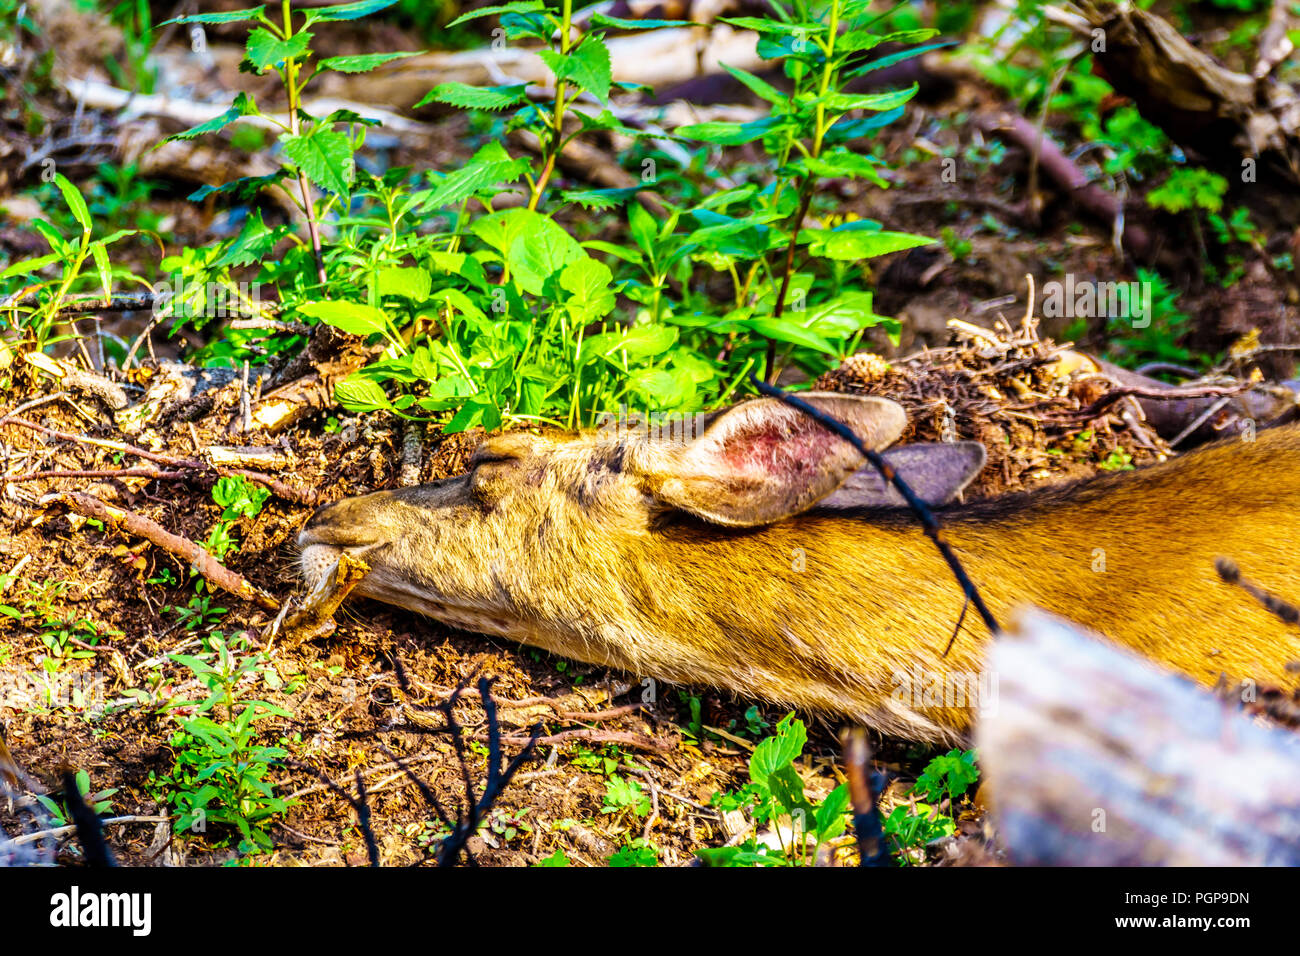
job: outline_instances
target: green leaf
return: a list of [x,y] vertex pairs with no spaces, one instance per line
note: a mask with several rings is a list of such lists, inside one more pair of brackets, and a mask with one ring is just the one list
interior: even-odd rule
[[308,52],[312,34],[306,31],[295,34],[286,40],[280,38],[264,28],[259,27],[251,31],[247,41],[245,57],[259,75],[267,68],[275,67],[291,58],[299,58]]
[[585,255],[565,266],[560,274],[559,285],[571,294],[564,304],[576,322],[587,324],[605,316],[615,307],[615,296],[610,286],[613,280],[612,271],[603,263]]
[[791,765],[787,764],[775,769],[767,778],[767,785],[773,797],[782,810],[792,815],[798,814],[803,818],[799,821],[801,830],[805,831],[815,824],[815,811],[805,798],[803,780]]
[[766,317],[757,317],[743,321],[744,325],[766,338],[791,344],[807,347],[826,354],[836,354],[836,349],[823,337],[789,320]]
[[356,413],[361,413],[392,408],[391,404],[380,385],[367,378],[354,375],[336,384],[334,391],[335,400],[347,410]]
[[624,205],[630,197],[641,191],[641,186],[634,187],[574,190],[561,190],[561,196],[564,201],[575,203],[586,209],[604,210],[618,208]]
[[111,298],[111,268],[104,242],[95,242],[90,245],[90,251],[95,262],[105,300]]
[[757,140],[787,123],[785,117],[775,117],[769,116],[748,123],[708,122],[683,126],[675,130],[675,134],[682,137],[726,146],[739,145]]
[[388,333],[388,324],[386,314],[380,309],[357,303],[338,301],[305,302],[297,307],[297,311],[348,333],[362,336],[377,333]]
[[732,67],[724,63],[720,64],[729,73],[762,99],[775,104],[784,102],[788,98],[769,83],[752,73],[743,69]]
[[882,188],[887,188],[889,183],[880,176],[878,169],[882,164],[871,156],[858,153],[843,147],[837,147],[823,153],[820,157],[803,157],[790,165],[802,169],[815,176],[828,177],[863,178]]
[[512,159],[499,141],[492,140],[477,152],[467,165],[443,177],[423,205],[423,209],[432,209],[459,203],[482,189],[506,182],[514,182],[529,168],[529,162],[525,159]]
[[751,757],[749,766],[751,779],[761,785],[765,785],[770,775],[784,766],[788,766],[801,754],[807,739],[806,729],[802,721],[789,714],[778,723],[776,734],[761,741],[756,747]]
[[225,252],[213,264],[213,268],[220,268],[225,266],[248,265],[268,257],[279,240],[288,234],[289,230],[286,225],[269,228],[265,225],[261,211],[254,209],[247,217],[240,234]]
[[800,35],[808,35],[813,32],[808,26],[800,23],[784,23],[764,18],[748,17],[719,17],[720,21],[745,29],[761,33],[771,33],[795,36]]
[[462,431],[480,424],[489,432],[500,427],[501,421],[500,411],[492,402],[481,399],[473,399],[466,403],[453,417],[443,429],[445,434],[451,434]]
[[845,815],[849,802],[848,784],[841,784],[831,792],[817,809],[815,814],[816,834],[819,842],[837,837],[846,827]]
[[231,106],[223,113],[207,121],[182,132],[167,137],[159,145],[176,140],[189,140],[210,132],[215,132],[220,130],[230,123],[243,116],[251,115],[256,112],[254,98],[240,91],[236,96]]
[[622,245],[598,240],[590,240],[581,244],[583,248],[603,252],[623,261],[634,264],[639,264],[645,262],[645,257],[640,253],[629,249]]
[[565,55],[553,50],[539,50],[539,55],[547,64],[559,81],[567,79],[589,92],[603,103],[607,102],[612,78],[612,71],[609,52],[601,37],[587,34],[578,46]]
[[237,22],[255,19],[262,13],[264,6],[242,10],[210,13],[193,14],[170,19],[158,24],[158,28],[173,24],[196,23],[216,24]]
[[534,295],[543,295],[545,282],[569,263],[586,255],[579,244],[567,231],[547,217],[527,210],[514,210],[514,212],[530,212],[529,216],[520,218],[522,227],[517,237],[511,242],[506,261],[516,283],[525,291]]
[[492,87],[477,87],[459,82],[450,82],[440,84],[434,88],[417,103],[416,108],[432,102],[439,102],[466,109],[499,110],[527,101],[526,84],[520,84]]
[[89,233],[92,226],[90,214],[85,201],[78,188],[61,173],[55,173],[55,181],[62,194],[65,201],[73,215],[81,225],[85,233]]
[[597,26],[607,26],[625,30],[638,30],[657,29],[671,27],[693,26],[698,25],[694,21],[684,20],[640,19],[628,19],[597,13],[591,17],[591,22]]
[[905,104],[914,96],[919,87],[915,83],[907,89],[875,94],[855,94],[833,93],[819,99],[827,108],[841,112],[857,109],[880,111],[892,110]]
[[834,230],[807,230],[801,233],[801,237],[807,235],[810,239],[809,251],[816,256],[842,261],[853,261],[871,258],[902,250],[934,244],[935,240],[926,237],[905,233],[881,231],[849,230],[838,229]]
[[429,300],[431,304],[447,304],[457,313],[472,319],[481,321],[486,319],[484,312],[460,290],[452,288],[443,288],[432,294]]
[[100,240],[104,247],[110,246],[121,239],[138,234],[139,230],[131,229],[119,229]]
[[[952,46],[957,41],[944,41],[904,50],[871,60],[866,64],[847,73],[846,78],[855,78],[870,72],[881,69],[920,55],[936,50]],[[837,42],[837,51],[840,46]]]
[[674,345],[678,337],[677,329],[663,325],[643,325],[592,335],[582,342],[582,358],[598,357],[608,359],[626,354],[628,360],[632,361],[660,355]]
[[309,132],[298,136],[284,135],[280,137],[285,154],[303,171],[312,182],[324,189],[339,195],[346,195],[352,167],[352,150],[350,141],[344,134],[318,126],[313,126]]
[[354,74],[367,72],[382,64],[394,60],[419,55],[419,51],[380,53],[332,57],[321,60],[318,65],[318,70],[331,70],[343,73]]
[[539,0],[516,0],[516,2],[485,7],[464,14],[451,22],[447,27],[450,28],[475,19],[507,12],[514,13],[525,13],[541,11],[545,9],[545,5]]
[[342,21],[359,19],[394,5],[399,0],[361,0],[356,2],[303,11],[309,24],[313,22],[323,22]]
[[352,110],[346,109],[333,110],[324,120],[319,120],[317,125],[330,129],[336,123],[342,123],[352,125],[360,125],[370,127],[383,126],[382,120],[375,118],[367,118]]
[[658,234],[659,224],[654,218],[639,202],[629,207],[628,213],[629,227],[629,233],[638,247],[648,256],[653,256],[656,238]]
[[379,270],[377,277],[377,291],[380,296],[389,295],[398,295],[418,303],[425,301],[431,292],[432,278],[427,270],[420,268],[398,267],[390,267]]
[[16,262],[0,272],[0,279],[6,279],[18,275],[23,275],[34,273],[51,264],[65,259],[62,254],[55,252],[33,259]]
[[274,185],[289,175],[288,170],[278,169],[273,173],[263,176],[245,177],[217,186],[203,185],[188,196],[188,200],[198,202],[213,194],[230,194],[236,198],[248,200],[253,198],[264,189]]

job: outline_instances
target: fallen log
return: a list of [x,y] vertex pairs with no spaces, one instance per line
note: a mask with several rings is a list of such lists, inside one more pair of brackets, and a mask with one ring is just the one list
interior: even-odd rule
[[1260,725],[1240,714],[1232,703],[1058,618],[1031,609],[992,649],[987,665],[996,677],[996,695],[977,727],[977,749],[992,795],[992,809],[1000,840],[1016,863],[1027,865],[1300,865],[1300,737],[1289,731]]

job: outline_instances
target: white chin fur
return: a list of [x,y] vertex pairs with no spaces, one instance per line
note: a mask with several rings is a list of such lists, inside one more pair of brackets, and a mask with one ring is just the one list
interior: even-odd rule
[[309,589],[315,587],[336,561],[340,553],[340,549],[326,544],[309,544],[302,549],[299,560],[300,572],[305,583]]

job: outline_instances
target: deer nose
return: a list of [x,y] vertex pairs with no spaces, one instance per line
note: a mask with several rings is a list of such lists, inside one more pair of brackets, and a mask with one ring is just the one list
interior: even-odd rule
[[379,513],[383,500],[393,497],[391,492],[377,492],[365,496],[350,498],[322,506],[315,511],[300,531],[297,540],[300,548],[313,544],[327,544],[339,547],[357,547],[375,544],[381,532]]

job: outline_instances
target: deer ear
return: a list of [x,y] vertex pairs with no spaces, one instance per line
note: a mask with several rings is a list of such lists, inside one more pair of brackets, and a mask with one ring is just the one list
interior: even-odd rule
[[[968,485],[984,466],[987,456],[984,446],[977,442],[954,442],[950,443],[922,443],[902,446],[886,452],[883,457],[922,500],[932,506],[947,504]],[[903,507],[906,503],[892,484],[886,483],[875,468],[869,464],[850,475],[831,495],[819,502],[819,507],[834,508],[874,508]]]
[[[714,523],[735,526],[753,526],[769,523],[802,512],[832,492],[864,462],[854,447],[804,413],[775,399],[762,398],[737,405],[718,416],[698,439],[671,452],[663,469],[650,478],[650,491],[659,501]],[[894,402],[874,397],[812,392],[798,397],[845,423],[873,450],[889,446],[906,427],[906,412]]]

